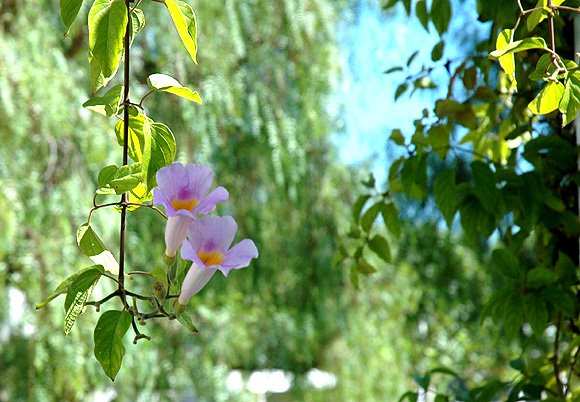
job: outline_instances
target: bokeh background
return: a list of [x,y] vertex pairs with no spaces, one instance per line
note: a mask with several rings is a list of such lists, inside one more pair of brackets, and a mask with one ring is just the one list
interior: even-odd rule
[[[415,386],[411,375],[437,366],[451,367],[476,383],[505,369],[498,361],[509,360],[511,346],[486,322],[480,328],[478,313],[495,283],[486,261],[486,247],[467,247],[456,234],[448,232],[429,208],[400,201],[403,236],[392,240],[393,264],[373,260],[379,271],[361,280],[358,290],[350,281],[348,267],[334,264],[338,236],[349,230],[350,209],[370,170],[381,181],[394,155],[385,145],[390,128],[409,126],[437,91],[392,103],[399,76],[382,74],[385,69],[404,63],[416,49],[426,59],[438,38],[425,32],[398,7],[384,12],[377,2],[361,0],[191,0],[198,19],[199,67],[193,66],[162,4],[143,1],[146,25],[133,46],[131,94],[135,100],[147,92],[146,76],[162,71],[201,93],[203,106],[161,93],[148,97],[147,114],[172,128],[178,145],[177,162],[209,164],[215,171],[214,183],[228,188],[231,196],[218,212],[234,216],[239,225],[238,238],[253,238],[261,255],[249,268],[232,273],[228,279],[218,274],[190,303],[189,311],[200,332],[194,336],[175,322],[149,322],[143,331],[153,338],[133,346],[127,336],[124,364],[114,383],[107,379],[93,355],[92,331],[99,316],[89,307],[66,338],[63,331],[64,311],[61,298],[38,311],[34,309],[65,277],[92,263],[77,249],[75,230],[86,221],[101,167],[122,161],[113,129],[114,122],[80,107],[90,96],[87,56],[87,1],[66,39],[57,0],[0,0],[0,401],[393,401]],[[143,207],[128,216],[127,269],[148,271],[162,265],[164,220]],[[474,1],[457,2],[446,50],[449,57],[473,49],[490,28],[473,20]],[[92,225],[113,252],[118,249],[118,212],[99,209]],[[133,280],[137,290],[153,285],[145,279]],[[103,281],[94,296],[106,294],[110,286]]]

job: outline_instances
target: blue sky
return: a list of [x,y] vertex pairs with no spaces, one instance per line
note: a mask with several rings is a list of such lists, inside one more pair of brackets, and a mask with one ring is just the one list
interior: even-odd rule
[[[407,93],[394,103],[394,94],[397,87],[404,80],[406,73],[383,74],[385,70],[397,66],[404,66],[414,51],[421,50],[412,65],[412,72],[418,72],[423,65],[431,66],[431,50],[440,39],[432,24],[429,33],[421,26],[417,18],[407,16],[401,3],[388,12],[382,11],[376,0],[361,0],[359,5],[342,13],[338,36],[342,51],[340,57],[343,79],[340,95],[344,110],[342,117],[345,125],[343,133],[334,134],[333,139],[338,146],[342,160],[349,164],[356,164],[371,160],[373,173],[381,182],[385,177],[389,162],[386,149],[387,139],[392,129],[399,128],[408,135],[413,127],[413,120],[421,116],[423,108],[433,108],[434,100],[446,96],[443,90],[416,92],[410,99]],[[477,22],[476,0],[464,0],[461,4],[456,0],[452,2],[454,14],[449,32],[444,37],[446,46],[443,58],[437,63],[442,66],[446,59],[453,59],[461,56],[463,43],[485,38],[490,25]],[[437,71],[444,76],[447,71],[442,67]]]

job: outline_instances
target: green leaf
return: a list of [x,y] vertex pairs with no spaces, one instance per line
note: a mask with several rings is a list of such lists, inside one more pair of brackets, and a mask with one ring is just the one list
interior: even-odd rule
[[382,216],[384,221],[387,228],[395,237],[399,238],[401,235],[401,223],[399,219],[399,212],[393,202],[388,203],[384,202],[382,206],[381,211]]
[[440,36],[447,30],[452,14],[451,4],[449,0],[433,0],[431,8],[431,19],[436,29]]
[[145,145],[143,157],[143,181],[148,192],[156,186],[156,172],[161,168],[169,165],[173,162],[176,152],[176,148],[175,139],[168,127],[161,123],[156,123],[150,120],[150,134],[145,136]]
[[186,328],[193,333],[198,333],[197,329],[193,323],[191,318],[190,317],[187,313],[184,312],[178,315],[177,316],[177,320]]
[[130,46],[132,45],[135,38],[140,31],[144,28],[145,24],[145,18],[142,10],[138,9],[134,9],[130,15],[130,19],[131,27],[129,42],[130,40]]
[[391,256],[390,247],[388,242],[383,236],[376,234],[368,243],[368,247],[375,253],[384,261],[387,263],[391,263]]
[[91,84],[91,93],[95,93],[102,87],[106,85],[111,79],[105,79],[100,66],[97,60],[93,56],[89,51],[89,68]]
[[84,0],[60,0],[60,12],[63,23],[66,27],[66,31],[64,35],[66,37],[68,34],[73,23],[77,16],[83,1]]
[[123,311],[109,310],[102,314],[98,321],[94,331],[94,355],[101,365],[106,375],[114,381],[115,378],[121,366],[123,357],[125,353],[125,349],[123,345],[123,337],[131,325],[132,317],[127,311]]
[[513,338],[517,336],[523,323],[523,308],[522,303],[519,297],[512,295],[506,300],[506,302],[504,305],[503,314],[504,324],[509,337]]
[[446,221],[449,228],[451,227],[452,222],[457,210],[455,174],[455,168],[451,168],[439,174],[435,180],[433,192],[436,203],[439,209]]
[[73,282],[82,274],[88,270],[92,270],[96,267],[92,266],[83,269],[71,275],[61,283],[47,299],[43,302],[37,305],[35,309],[40,309],[60,295],[68,292]]
[[580,109],[580,74],[577,70],[572,73],[569,73],[565,81],[565,88],[559,105],[559,109],[562,114],[562,127],[566,126],[575,119]]
[[364,275],[369,275],[377,271],[377,269],[372,265],[364,258],[360,257],[357,261],[357,271]]
[[[515,76],[515,58],[513,53],[509,53],[499,57],[499,61],[500,65],[505,72],[513,88],[517,91],[517,82]],[[500,50],[505,48],[512,42],[513,30],[509,29],[505,29],[500,32],[496,41],[496,50]]]
[[442,58],[445,44],[443,40],[440,40],[433,48],[431,54],[431,58],[434,62],[438,61]]
[[407,391],[406,393],[402,395],[398,402],[402,402],[403,400],[408,399],[409,401],[410,402],[416,402],[418,399],[418,393],[410,391]]
[[426,1],[424,0],[419,0],[416,4],[416,14],[420,22],[426,31],[429,32],[429,28],[428,24],[429,20],[429,16],[427,10]]
[[430,383],[430,375],[428,372],[425,376],[421,376],[417,374],[414,374],[413,377],[417,384],[424,390],[428,390]]
[[140,184],[142,176],[142,161],[131,165],[125,165],[118,168],[115,166],[108,166],[103,169],[99,175],[99,184],[100,188],[97,191],[98,194],[115,194],[119,195],[132,190]]
[[545,9],[536,10],[529,14],[526,21],[526,25],[529,32],[533,31],[536,26],[547,17],[550,10],[545,6],[547,6],[547,0],[538,0],[534,8],[546,7]]
[[[509,43],[504,47],[496,50],[490,53],[488,57],[495,60],[507,54],[517,53],[525,50],[534,49],[547,49],[547,47],[544,39],[540,37],[531,37]],[[500,33],[500,37],[504,37],[502,35],[506,30],[505,30]]]
[[361,212],[364,207],[364,206],[370,197],[370,195],[366,194],[362,195],[360,195],[355,202],[352,208],[351,213],[352,218],[354,222],[359,223]]
[[201,104],[202,101],[197,91],[195,92],[188,88],[182,86],[178,81],[171,77],[163,74],[152,74],[147,79],[150,90],[158,90],[174,94],[181,97]]
[[187,50],[195,64],[197,64],[196,56],[197,54],[197,36],[196,19],[194,11],[188,4],[178,0],[165,0],[165,3],[170,13],[172,19],[180,37]]
[[500,217],[502,212],[498,205],[500,201],[501,194],[500,190],[496,187],[496,183],[495,176],[488,164],[478,161],[471,163],[474,186],[474,191],[478,199],[486,211],[491,214]]
[[375,220],[379,212],[381,211],[383,203],[382,202],[378,202],[372,206],[362,215],[361,222],[361,227],[364,231],[368,232]]
[[175,276],[175,280],[172,282],[172,286],[175,286],[175,293],[180,293],[181,287],[182,284],[186,275],[193,263],[194,262],[190,260],[186,260],[179,258],[177,264]]
[[84,311],[86,302],[89,298],[100,277],[105,272],[103,267],[100,265],[96,265],[85,270],[79,275],[75,279],[70,285],[65,302],[65,308],[66,314],[64,322],[64,326],[65,336],[68,336],[78,316]]
[[400,129],[393,129],[391,134],[390,139],[391,140],[397,145],[404,146],[405,144],[405,139]]
[[77,242],[83,253],[96,263],[94,264],[102,265],[106,270],[114,275],[118,275],[119,271],[119,266],[113,255],[111,253],[105,246],[101,240],[89,225],[85,223],[77,230]]
[[383,72],[385,74],[390,74],[396,72],[402,71],[403,69],[402,67],[398,66],[394,67],[393,67]]
[[433,369],[429,370],[431,374],[436,373],[440,373],[449,375],[457,378],[459,377],[458,373],[453,370],[448,368],[449,367],[440,366],[442,367],[437,367]]
[[524,311],[526,318],[536,336],[540,338],[548,324],[548,318],[549,318],[545,300],[536,294],[526,294],[523,300]]
[[527,276],[527,281],[526,285],[528,288],[535,289],[544,286],[553,284],[559,280],[558,274],[545,268],[541,267],[537,267],[528,271]]
[[116,74],[120,60],[123,47],[123,40],[128,20],[127,9],[124,2],[119,0],[96,0],[89,13],[89,51],[97,62],[106,81],[111,78]]
[[419,51],[417,50],[411,55],[407,61],[406,65],[409,67],[415,59],[419,53]]
[[440,160],[445,160],[447,154],[450,148],[449,141],[449,136],[450,132],[448,126],[445,124],[434,124],[428,129],[427,134],[428,141],[432,148],[432,151],[442,159]]
[[395,92],[394,100],[396,101],[400,96],[404,94],[404,93],[408,88],[408,84],[406,83],[401,83],[397,88]]
[[557,309],[561,311],[567,317],[577,317],[577,311],[578,303],[575,293],[568,289],[565,289],[560,286],[554,285],[556,286],[549,286],[541,290],[543,298],[548,301]]
[[167,274],[165,269],[161,268],[156,268],[151,271],[150,270],[150,275],[154,277],[158,281],[163,283],[167,286]]
[[124,89],[123,85],[119,84],[111,88],[105,95],[101,97],[99,96],[93,97],[86,101],[82,106],[87,109],[94,111],[107,117],[110,117],[117,114],[119,107],[120,102],[122,98]]
[[535,114],[547,114],[559,108],[559,106],[564,94],[564,86],[559,82],[549,81],[544,87],[540,93],[536,97],[536,98],[529,103],[528,108]]
[[[150,121],[146,116],[138,112],[135,107],[131,106],[129,109],[129,120],[128,143],[128,154],[131,159],[136,162],[139,162],[143,160],[143,151],[145,144],[145,140],[146,136],[150,135]],[[119,120],[115,126],[115,131],[119,145],[123,146],[124,140],[124,120]]]
[[516,256],[509,251],[504,249],[495,249],[492,254],[492,262],[497,271],[508,278],[517,279],[520,277],[520,265],[518,260]]
[[470,90],[474,89],[477,82],[477,68],[474,66],[471,67],[466,69],[463,76],[463,83],[466,89]]

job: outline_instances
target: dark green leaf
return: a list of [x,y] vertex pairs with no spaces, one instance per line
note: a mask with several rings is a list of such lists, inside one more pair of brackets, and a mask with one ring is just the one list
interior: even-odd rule
[[542,294],[545,300],[549,301],[555,308],[561,311],[567,317],[577,317],[577,312],[578,302],[575,295],[572,291],[568,289],[564,289],[559,286],[549,286],[541,290]]
[[447,30],[452,14],[451,4],[449,0],[433,0],[431,8],[431,19],[436,29],[440,36]]
[[121,366],[123,357],[125,353],[125,349],[123,345],[123,337],[131,325],[132,317],[127,311],[123,311],[109,310],[102,314],[97,323],[94,333],[94,355],[101,365],[106,375],[114,381],[115,378]]
[[197,91],[195,92],[188,88],[182,86],[178,81],[171,77],[163,74],[152,74],[147,79],[150,90],[158,90],[170,93],[186,99],[192,101],[202,104],[202,101]]
[[40,309],[54,299],[60,295],[68,292],[72,283],[82,274],[87,271],[94,269],[94,265],[83,269],[71,275],[61,283],[47,299],[43,302],[37,305],[35,309]]
[[396,66],[397,67],[393,67],[385,71],[384,70],[384,74],[390,74],[395,72],[402,71],[403,69],[402,67]]
[[63,23],[66,28],[65,36],[67,36],[70,30],[70,28],[77,16],[83,1],[84,0],[60,0],[60,12]]
[[383,236],[376,234],[368,243],[369,248],[378,255],[381,259],[387,263],[391,263],[391,256],[390,247],[388,242]]
[[431,58],[434,62],[438,61],[442,58],[445,44],[443,40],[440,40],[433,48],[431,54]]
[[412,65],[411,64],[419,53],[418,49],[417,51],[416,51],[411,55],[407,61],[406,65],[408,66]]
[[474,186],[474,192],[482,205],[488,213],[499,217],[503,214],[499,206],[501,194],[500,190],[496,186],[496,182],[494,173],[490,168],[488,164],[478,161],[471,163]]
[[556,272],[541,267],[537,267],[527,272],[527,281],[526,285],[528,288],[535,289],[543,286],[550,285],[558,281],[559,278]]
[[470,90],[474,89],[477,82],[477,68],[474,66],[471,67],[465,70],[463,77],[463,83],[466,89]]
[[548,324],[548,312],[545,300],[536,294],[526,294],[523,300],[524,311],[526,318],[536,336],[540,338]]
[[449,228],[450,228],[454,217],[457,210],[456,193],[455,172],[455,168],[451,168],[439,174],[435,180],[433,192],[435,200],[439,209],[446,221]]
[[429,29],[429,25],[428,27],[429,20],[429,16],[427,10],[426,1],[424,0],[419,0],[416,4],[416,13],[417,17],[424,28],[428,33]]
[[497,271],[503,275],[509,278],[513,279],[517,279],[521,276],[520,265],[518,259],[509,251],[505,249],[495,249],[492,254],[492,262]]
[[428,372],[425,376],[421,376],[417,374],[414,374],[413,377],[416,382],[422,389],[426,391],[429,387],[430,383],[430,375]]
[[449,142],[449,138],[450,132],[448,126],[444,124],[433,124],[428,130],[427,135],[428,141],[432,148],[433,152],[439,156],[441,160],[445,160],[447,154],[450,148]]
[[456,378],[459,377],[458,373],[446,367],[440,366],[442,367],[437,367],[433,369],[430,370],[430,374],[437,373],[447,374]]
[[364,186],[370,189],[374,188],[376,182],[373,174],[371,173],[369,173],[368,178],[367,180],[361,182]]
[[504,324],[509,337],[514,338],[519,332],[523,323],[523,312],[524,314],[522,303],[519,297],[512,295],[506,301],[504,305],[503,312]]
[[417,402],[418,398],[418,393],[409,391],[406,392],[406,393],[402,395],[398,402],[401,402],[405,400],[406,399],[408,399],[409,402]]
[[381,213],[387,229],[397,238],[399,238],[401,234],[401,223],[399,219],[399,212],[394,203],[390,202],[391,203],[383,203],[381,210]]
[[193,61],[197,64],[196,56],[197,54],[197,31],[195,14],[192,8],[185,2],[177,0],[164,0],[176,28],[181,39]]
[[156,173],[160,168],[171,165],[174,159],[176,151],[175,139],[168,127],[161,123],[157,123],[150,121],[150,135],[146,135],[145,140],[145,145],[143,157],[143,181],[148,192],[156,186]]
[[370,229],[378,214],[381,210],[383,203],[381,202],[377,202],[377,203],[370,207],[363,215],[361,219],[361,227],[364,231],[368,232]]
[[123,48],[123,40],[128,20],[127,9],[124,2],[119,0],[96,0],[93,5],[89,13],[89,51],[97,62],[106,81],[110,80],[115,74],[117,70]]
[[394,100],[396,101],[408,88],[408,84],[406,83],[401,83],[397,88],[395,92],[395,95]]
[[101,240],[89,225],[85,223],[77,230],[77,242],[83,253],[92,259],[95,264],[101,265],[108,271],[114,275],[118,275],[119,266],[112,254],[105,246]]
[[359,221],[361,212],[364,207],[364,206],[370,197],[371,196],[366,194],[364,195],[360,195],[357,199],[352,208],[352,218],[354,222],[358,223]]
[[198,333],[198,331],[194,324],[193,324],[192,320],[189,315],[185,312],[183,312],[177,316],[177,320],[186,328],[193,333]]
[[406,12],[409,17],[411,13],[411,0],[402,0],[402,2],[404,6]]
[[65,308],[66,314],[64,322],[64,327],[65,335],[69,334],[78,316],[84,311],[86,302],[89,298],[100,277],[105,272],[103,267],[100,265],[96,265],[89,269],[85,270],[79,275],[75,279],[70,285],[65,301]]
[[401,130],[397,129],[393,129],[391,134],[390,139],[398,145],[403,146],[405,145],[405,139],[403,135],[402,134]]

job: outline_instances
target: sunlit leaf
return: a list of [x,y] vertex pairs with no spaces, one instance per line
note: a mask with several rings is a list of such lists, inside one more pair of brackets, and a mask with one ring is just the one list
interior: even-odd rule
[[158,90],[170,93],[179,96],[188,100],[196,102],[201,104],[202,101],[197,91],[195,92],[188,88],[182,86],[178,81],[171,77],[163,74],[153,74],[148,77],[148,85],[151,90]]
[[[150,135],[150,122],[148,118],[141,113],[139,113],[135,107],[129,107],[128,154],[131,159],[136,162],[139,162],[143,160],[143,155],[146,136]],[[124,140],[124,120],[119,120],[115,126],[115,131],[119,145],[123,146]]]
[[71,275],[61,283],[47,299],[43,302],[37,305],[35,309],[40,309],[60,295],[63,294],[68,293],[71,285],[76,279],[78,277],[86,271],[94,269],[94,265],[83,269]]
[[569,73],[565,82],[565,88],[559,105],[559,109],[562,114],[562,127],[566,126],[575,119],[580,109],[580,73],[577,72]]
[[177,0],[164,0],[175,26],[181,39],[193,61],[197,64],[196,56],[197,54],[197,30],[195,13],[191,7],[187,3]]
[[528,108],[535,114],[547,114],[559,108],[559,106],[564,94],[565,88],[560,82],[549,81],[544,87],[540,93],[536,97],[536,98],[529,103]]
[[[517,91],[517,82],[515,76],[515,58],[513,53],[509,53],[499,57],[499,61],[500,65],[506,74],[511,83],[513,88]],[[500,32],[496,41],[496,51],[504,49],[512,42],[513,30],[509,29],[505,29]]]
[[145,136],[145,144],[143,158],[143,181],[148,192],[156,186],[156,172],[161,168],[170,165],[174,159],[176,151],[175,139],[168,127],[161,123],[157,123],[150,121],[150,134]]
[[100,265],[95,265],[89,269],[85,270],[75,278],[75,280],[70,284],[65,301],[65,308],[66,314],[64,322],[64,327],[65,335],[69,334],[77,318],[85,309],[85,304],[90,297],[99,279],[104,273],[104,268]]
[[132,318],[130,314],[126,311],[109,310],[103,313],[100,317],[94,331],[94,355],[101,365],[106,375],[113,380],[114,380],[121,366],[123,357],[125,353],[125,349],[123,345],[123,338],[131,324]]
[[[509,54],[520,52],[525,50],[534,49],[548,49],[544,39],[540,37],[530,37],[520,40],[509,43],[503,48],[499,48],[488,55],[492,59],[497,59],[504,55]],[[510,30],[505,30],[500,33],[500,37],[504,38],[505,36],[504,32],[508,31]]]
[[191,318],[185,311],[177,316],[177,320],[186,328],[191,332],[194,333],[198,333],[197,329],[193,323]]
[[105,79],[109,79],[116,74],[119,63],[121,53],[123,49],[123,40],[128,20],[126,4],[120,0],[96,0],[93,5],[89,13],[89,51],[98,63]]
[[65,25],[66,29],[64,36],[67,36],[70,30],[70,28],[77,16],[83,1],[84,0],[60,0],[60,12],[63,23]]
[[111,252],[107,249],[101,240],[89,225],[86,223],[81,226],[77,232],[77,242],[83,253],[97,264],[101,265],[108,271],[114,275],[118,275],[119,270],[119,266]]
[[141,182],[142,176],[142,161],[131,165],[125,165],[118,168],[115,165],[113,171],[110,165],[103,169],[99,175],[99,184],[100,188],[97,191],[98,194],[109,194],[113,193],[119,195],[132,190]]
[[131,46],[135,38],[140,31],[144,28],[145,24],[145,18],[142,10],[136,8],[130,15],[131,27],[130,36],[129,41],[130,39],[130,46]]
[[101,97],[99,96],[93,97],[86,101],[82,106],[88,109],[103,115],[107,117],[110,117],[117,114],[122,97],[124,89],[123,85],[119,84],[111,88],[105,95]]

